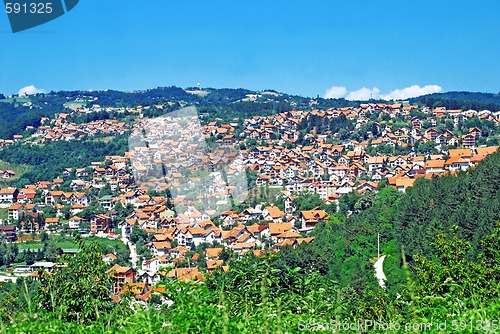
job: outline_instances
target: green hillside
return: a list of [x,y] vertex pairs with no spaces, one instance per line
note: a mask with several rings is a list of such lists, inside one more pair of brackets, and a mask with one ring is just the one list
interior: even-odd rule
[[[499,193],[500,153],[489,157],[475,169],[454,176],[447,176],[417,182],[413,188],[404,194],[386,187],[376,194],[351,195],[342,199],[340,211],[350,210],[354,212],[347,222],[344,214],[332,214],[328,222],[313,230],[314,242],[302,244],[296,248],[284,247],[280,252],[259,257],[249,254],[240,259],[229,259],[229,271],[216,270],[212,275],[207,273],[205,283],[177,281],[164,278],[153,302],[163,296],[174,303],[170,306],[139,308],[138,312],[131,311],[125,299],[111,308],[101,293],[90,295],[86,291],[105,286],[106,280],[97,247],[84,249],[54,276],[47,276],[45,286],[35,282],[3,285],[0,290],[2,330],[9,333],[32,332],[149,333],[167,330],[171,333],[210,333],[219,332],[236,333],[316,331],[327,332],[357,323],[356,332],[385,333],[390,324],[393,332],[410,331],[440,333],[463,329],[466,333],[495,332],[499,325],[493,320],[500,316],[500,226]],[[380,288],[373,274],[372,259],[377,256],[376,239],[378,232],[381,236],[381,252],[385,255],[384,270],[388,278],[385,289]],[[45,288],[62,277],[67,283],[52,290]],[[81,281],[79,271],[90,277],[100,277],[97,281]],[[80,307],[85,317],[80,319],[74,314]],[[57,298],[58,304],[50,304],[50,298]],[[93,303],[99,303],[100,308],[92,309]],[[77,281],[80,289],[71,289]],[[14,299],[8,293],[18,293]],[[411,262],[408,267],[404,254]]]

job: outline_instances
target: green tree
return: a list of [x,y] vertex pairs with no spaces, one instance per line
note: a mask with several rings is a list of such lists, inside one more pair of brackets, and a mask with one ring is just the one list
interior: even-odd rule
[[492,301],[497,301],[500,296],[500,292],[498,283],[500,279],[500,223],[492,233],[481,240],[482,250],[474,259],[470,257],[472,248],[471,243],[461,238],[457,234],[459,230],[457,225],[452,227],[449,234],[438,234],[432,244],[435,254],[417,255],[415,261],[415,279],[404,293],[413,294],[405,297],[413,300],[415,308],[428,309],[435,306],[436,300],[452,305],[458,300],[465,305],[486,304]]
[[317,207],[321,207],[324,203],[321,199],[318,194],[311,193],[307,192],[301,194],[296,198],[292,201],[294,207],[296,207],[298,212],[304,211],[311,210]]
[[0,265],[8,265],[13,264],[19,252],[18,249],[17,245],[13,243],[9,243],[7,244],[1,240],[0,241]]
[[58,256],[62,254],[62,250],[61,249],[56,247],[55,243],[51,240],[47,240],[44,244],[43,251],[44,256],[47,261],[55,262],[57,260]]
[[59,316],[68,321],[75,321],[81,323],[89,322],[99,318],[101,314],[105,314],[109,312],[111,308],[110,285],[110,276],[106,271],[106,266],[102,259],[98,244],[94,241],[89,243],[84,241],[78,234],[75,241],[81,251],[74,257],[63,257],[61,262],[66,262],[67,266],[58,266],[51,276],[39,271],[40,284],[36,297],[37,304],[43,309],[50,312],[57,312]]
[[23,254],[23,258],[27,265],[32,265],[35,261],[35,255],[30,249],[26,249]]
[[71,207],[70,205],[66,205],[62,208],[61,212],[63,215],[64,219],[68,220],[70,218],[71,214]]
[[145,241],[147,242],[149,237],[147,232],[141,228],[133,227],[130,236],[130,240],[132,243],[136,243],[140,240]]
[[47,232],[43,231],[41,232],[40,233],[40,240],[43,242],[47,241],[48,239],[49,241],[49,234]]

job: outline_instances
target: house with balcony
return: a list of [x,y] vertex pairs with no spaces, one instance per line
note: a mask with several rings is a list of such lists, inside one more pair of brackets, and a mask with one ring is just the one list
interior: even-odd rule
[[92,217],[90,224],[90,229],[92,233],[105,232],[107,232],[109,226],[111,222],[111,218],[108,216],[101,214],[97,214]]
[[133,268],[127,267],[123,267],[117,264],[116,264],[106,272],[111,276],[114,281],[113,288],[113,293],[119,295],[125,285],[126,284],[136,283],[136,272]]
[[302,211],[301,214],[301,230],[307,230],[312,229],[320,222],[324,222],[328,220],[328,215],[325,211],[318,208],[315,208],[317,209],[306,211]]
[[8,209],[8,219],[11,221],[17,221],[19,218],[23,209],[23,205],[19,203],[14,203],[16,204],[12,204]]
[[6,241],[9,242],[13,242],[17,240],[16,226],[14,225],[0,225],[0,236],[4,236]]
[[445,161],[443,160],[428,160],[425,165],[426,174],[433,173],[443,173],[445,170]]
[[70,229],[79,229],[80,227],[80,223],[85,220],[84,219],[77,216],[76,216],[69,218],[68,224]]
[[476,136],[473,134],[470,133],[463,136],[462,137],[462,144],[464,148],[474,148],[476,144]]

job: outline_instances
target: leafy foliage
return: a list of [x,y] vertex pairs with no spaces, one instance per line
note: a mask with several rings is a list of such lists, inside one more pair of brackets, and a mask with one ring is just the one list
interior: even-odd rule
[[481,247],[480,240],[486,235],[492,232],[496,221],[500,221],[500,157],[498,153],[486,158],[477,168],[459,173],[458,177],[446,176],[435,178],[431,180],[418,179],[413,187],[408,189],[398,206],[396,224],[397,230],[396,234],[401,245],[405,245],[409,255],[417,254],[430,254],[432,250],[431,244],[434,239],[435,235],[446,232],[454,225],[458,226],[457,234],[471,243],[471,255],[478,253]]
[[81,168],[89,166],[92,161],[103,161],[107,155],[122,154],[128,149],[127,135],[117,135],[112,141],[108,142],[98,140],[90,139],[79,141],[51,142],[44,145],[32,145],[30,146],[19,144],[3,148],[0,152],[0,159],[15,164],[25,164],[36,167],[21,175],[21,179],[25,179],[32,183],[43,180],[52,179],[61,176],[64,168],[71,167]]
[[463,91],[459,92],[436,93],[422,96],[416,98],[410,99],[411,103],[417,102],[423,104],[434,107],[443,106],[452,110],[460,109],[467,110],[471,109],[478,110],[488,110],[495,111],[500,109],[500,94],[485,93],[465,92]]
[[[343,113],[338,117],[330,119],[332,120],[327,120],[323,117],[315,115],[309,115],[306,119],[301,122],[297,128],[299,131],[302,130],[313,131],[316,133],[321,134],[329,131],[332,133],[341,133],[341,139],[346,139],[345,135],[346,137],[354,128],[352,123]],[[344,134],[344,138],[342,138],[342,133]]]
[[[43,309],[50,312],[59,312],[65,320],[83,323],[98,319],[100,313],[108,313],[111,309],[111,301],[108,284],[110,281],[110,277],[106,272],[106,266],[102,259],[98,244],[96,242],[86,243],[78,234],[76,241],[81,251],[74,257],[69,258],[65,257],[61,259],[60,264],[52,274],[48,274],[41,271],[38,273],[40,278],[40,284],[36,299],[37,304]],[[62,264],[67,261],[67,265]]]
[[416,256],[416,263],[415,270],[418,283],[414,288],[419,296],[439,296],[446,297],[447,295],[462,299],[474,296],[484,301],[493,298],[498,297],[500,277],[500,224],[493,234],[487,236],[481,241],[484,251],[474,260],[468,260],[471,244],[456,235],[457,227],[452,228],[453,235],[449,237],[444,234],[437,235],[435,241],[432,245],[436,251],[434,255],[428,256]]

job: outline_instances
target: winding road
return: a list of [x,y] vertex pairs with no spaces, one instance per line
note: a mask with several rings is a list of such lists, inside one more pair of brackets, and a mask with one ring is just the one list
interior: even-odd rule
[[126,244],[129,248],[130,252],[130,261],[132,265],[132,268],[136,269],[137,267],[138,256],[136,252],[136,246],[129,241],[129,239],[125,238],[121,238],[122,242]]

